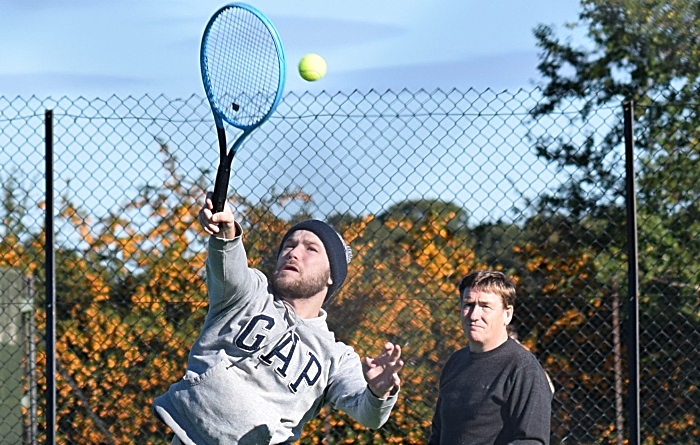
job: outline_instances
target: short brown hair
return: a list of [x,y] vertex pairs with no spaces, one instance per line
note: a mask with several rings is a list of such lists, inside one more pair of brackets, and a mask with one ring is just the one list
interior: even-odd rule
[[502,273],[497,271],[483,270],[470,273],[461,279],[459,286],[459,292],[460,302],[462,301],[464,290],[468,288],[479,291],[492,293],[501,297],[504,308],[515,305],[516,290],[514,284]]

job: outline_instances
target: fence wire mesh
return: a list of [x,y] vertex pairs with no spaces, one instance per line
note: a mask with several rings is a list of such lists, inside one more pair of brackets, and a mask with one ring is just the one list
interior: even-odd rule
[[[531,114],[540,99],[540,91],[405,91],[287,94],[273,117],[246,141],[234,161],[230,198],[243,225],[250,264],[269,274],[281,233],[295,221],[310,216],[328,221],[347,237],[355,253],[346,285],[328,309],[331,329],[362,356],[375,354],[386,339],[402,345],[406,362],[400,398],[387,425],[376,431],[363,428],[344,414],[327,409],[306,426],[300,443],[425,443],[429,434],[440,369],[451,353],[466,344],[460,327],[456,283],[472,269],[497,268],[511,275],[519,288],[512,333],[542,362],[554,385],[552,443],[625,443],[627,436],[630,344],[626,245],[624,145],[620,142],[610,151],[596,150],[602,139],[622,132],[622,106],[602,106],[582,116],[576,102],[546,115]],[[189,349],[201,328],[208,303],[204,283],[205,239],[195,219],[204,193],[211,189],[218,162],[216,136],[208,104],[203,98],[143,97],[30,99],[0,97],[0,177],[3,189],[0,253],[0,358],[3,382],[0,400],[0,435],[10,443],[44,443],[46,435],[45,260],[44,110],[53,110],[55,192],[57,437],[62,444],[168,444],[172,433],[150,413],[152,400],[183,375]],[[686,169],[697,168],[698,143],[684,140],[682,148],[659,144],[655,128],[639,128],[638,166],[640,271],[641,437],[648,443],[697,443],[700,439],[700,335],[698,185],[684,181]],[[557,144],[581,159],[578,169],[553,157],[550,148]],[[585,164],[594,156],[605,175],[596,175]],[[683,154],[685,162],[670,162]]]

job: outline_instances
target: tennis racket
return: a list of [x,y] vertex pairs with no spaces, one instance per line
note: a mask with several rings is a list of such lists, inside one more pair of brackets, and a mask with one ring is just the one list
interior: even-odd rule
[[[219,9],[210,19],[205,29],[201,43],[200,56],[201,73],[205,91],[212,110],[217,132],[220,156],[213,195],[214,213],[222,211],[226,200],[232,162],[237,151],[244,141],[252,132],[269,118],[281,100],[286,74],[284,51],[277,31],[271,21],[257,9],[242,3],[231,3]],[[242,131],[228,151],[224,121]]]

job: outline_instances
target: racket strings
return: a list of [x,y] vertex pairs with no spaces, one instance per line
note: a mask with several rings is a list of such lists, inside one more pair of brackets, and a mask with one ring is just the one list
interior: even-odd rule
[[252,126],[265,119],[273,107],[281,80],[279,55],[276,43],[265,23],[254,14],[247,10],[239,8],[227,8],[218,15],[207,34],[204,48],[205,54],[205,68],[212,94],[222,115],[233,125]]

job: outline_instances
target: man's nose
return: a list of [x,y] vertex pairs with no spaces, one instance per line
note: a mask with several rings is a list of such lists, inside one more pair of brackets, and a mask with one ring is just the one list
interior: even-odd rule
[[478,306],[474,306],[470,309],[469,314],[469,318],[472,320],[478,320],[480,317],[480,309]]
[[292,248],[291,248],[288,254],[289,257],[292,258],[298,259],[300,246],[296,246]]

